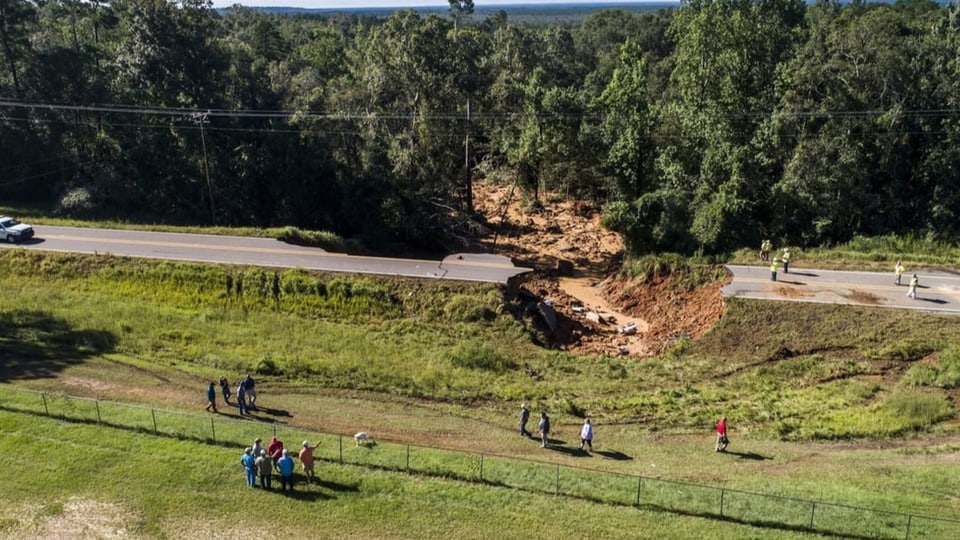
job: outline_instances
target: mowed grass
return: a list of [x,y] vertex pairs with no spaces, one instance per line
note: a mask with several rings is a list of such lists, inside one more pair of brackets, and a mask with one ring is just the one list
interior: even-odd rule
[[418,538],[454,535],[458,538],[547,537],[658,538],[802,538],[814,535],[760,528],[714,520],[459,482],[322,462],[318,467],[319,484],[299,485],[294,496],[246,488],[238,462],[240,450],[81,424],[70,423],[0,411],[0,449],[5,469],[15,472],[6,476],[0,503],[0,537],[12,538],[52,536],[85,538],[122,536],[136,538],[233,537],[240,536]]

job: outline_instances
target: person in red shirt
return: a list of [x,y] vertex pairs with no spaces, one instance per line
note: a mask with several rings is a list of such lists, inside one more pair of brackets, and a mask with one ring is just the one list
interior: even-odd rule
[[717,439],[715,448],[716,452],[721,452],[725,450],[729,442],[727,435],[726,421],[727,421],[726,417],[722,417],[717,425]]
[[267,451],[270,456],[273,460],[275,464],[282,457],[282,453],[284,448],[283,443],[275,436],[273,436],[269,445],[268,446]]

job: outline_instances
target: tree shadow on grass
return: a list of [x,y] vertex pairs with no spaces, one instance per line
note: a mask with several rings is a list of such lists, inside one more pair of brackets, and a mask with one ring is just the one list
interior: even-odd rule
[[344,484],[321,479],[315,478],[314,484],[324,489],[331,491],[343,493],[350,492],[359,492],[359,489],[357,485]]
[[608,459],[614,459],[612,460],[622,461],[633,460],[632,456],[627,455],[619,451],[597,451],[594,453],[604,457]]
[[75,329],[65,320],[56,318],[45,312],[32,310],[0,311],[0,380],[51,378],[69,366],[78,364],[90,357],[110,352],[115,349],[118,339],[113,333],[101,330]]

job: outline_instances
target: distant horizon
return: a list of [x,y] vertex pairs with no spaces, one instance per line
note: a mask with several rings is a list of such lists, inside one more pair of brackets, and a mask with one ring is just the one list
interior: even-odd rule
[[[449,2],[442,0],[295,0],[214,0],[212,5],[216,8],[224,8],[239,4],[248,7],[254,7],[324,9],[394,8],[430,7],[449,8]],[[605,4],[680,3],[680,0],[479,0],[474,0],[475,7],[480,8],[491,6],[569,4]]]

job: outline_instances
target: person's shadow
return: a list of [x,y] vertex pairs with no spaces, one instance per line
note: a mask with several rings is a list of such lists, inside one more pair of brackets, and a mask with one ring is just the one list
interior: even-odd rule
[[623,461],[632,460],[632,457],[619,451],[613,451],[605,450],[603,451],[596,451],[595,454],[605,457],[605,458],[619,461]]
[[942,304],[946,304],[949,302],[948,301],[940,299],[919,297],[915,300],[942,305]]
[[730,455],[736,456],[741,459],[757,460],[758,461],[771,460],[774,458],[771,456],[765,456],[757,453],[751,452],[735,452],[727,450],[723,452]]

